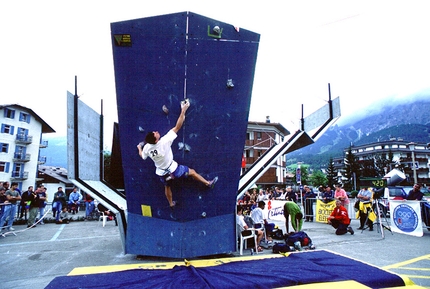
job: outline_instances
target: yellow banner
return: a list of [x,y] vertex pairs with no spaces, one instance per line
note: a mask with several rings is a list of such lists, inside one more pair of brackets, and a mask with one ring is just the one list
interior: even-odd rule
[[328,202],[330,203],[325,203],[320,200],[317,200],[316,209],[316,221],[319,222],[323,223],[327,223],[327,219],[330,215],[334,209],[336,205],[336,202],[334,201]]

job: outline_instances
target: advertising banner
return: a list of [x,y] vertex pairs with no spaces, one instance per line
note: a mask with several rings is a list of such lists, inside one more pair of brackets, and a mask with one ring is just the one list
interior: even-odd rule
[[334,209],[336,205],[336,202],[334,201],[328,202],[330,203],[325,203],[320,200],[317,200],[316,211],[316,221],[319,222],[323,223],[327,223],[327,219],[330,215]]
[[283,212],[285,201],[277,200],[268,200],[270,201],[265,201],[266,203],[265,212],[267,209],[268,219],[268,220],[285,221],[285,216],[284,218]]
[[418,201],[406,201],[400,200],[398,201],[394,200],[390,202],[390,207],[391,215],[390,213],[391,228],[393,232],[411,235],[419,237],[423,236],[422,221],[421,217],[420,202]]

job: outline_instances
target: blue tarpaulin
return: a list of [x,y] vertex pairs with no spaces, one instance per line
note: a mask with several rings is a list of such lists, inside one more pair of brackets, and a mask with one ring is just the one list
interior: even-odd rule
[[170,269],[133,269],[119,272],[57,277],[45,288],[176,288],[262,288],[271,288],[284,287],[305,284],[316,284],[326,282],[331,282],[353,280],[371,288],[384,288],[405,286],[405,282],[400,276],[350,258],[339,255],[326,251],[311,251],[290,254],[286,257],[251,260],[240,260],[222,264],[222,259],[217,260],[220,265],[199,267],[189,266],[175,266]]

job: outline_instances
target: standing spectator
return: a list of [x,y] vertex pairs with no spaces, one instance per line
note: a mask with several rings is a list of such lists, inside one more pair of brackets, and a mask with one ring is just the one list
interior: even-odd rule
[[350,232],[352,236],[354,233],[353,229],[349,226],[351,221],[348,215],[348,213],[347,209],[343,206],[341,201],[340,200],[336,200],[336,206],[331,214],[327,219],[328,224],[331,224],[336,230],[336,235],[341,235],[345,234],[348,232]]
[[373,231],[373,224],[372,219],[368,217],[371,210],[371,206],[372,192],[368,190],[368,188],[367,187],[363,187],[359,192],[357,196],[358,201],[359,199],[358,209],[358,213],[360,220],[360,225],[359,230],[363,230],[367,218],[367,224],[369,228],[369,231]]
[[327,185],[326,187],[325,185],[322,195],[322,200],[324,203],[328,203],[334,200],[334,194],[329,185]]
[[313,191],[309,186],[305,185],[304,187],[305,193],[303,197],[304,201],[305,209],[305,222],[313,222],[313,216],[314,212],[313,211],[313,207],[314,199],[316,198],[316,194]]
[[0,226],[3,229],[4,224],[8,221],[7,230],[12,231],[14,231],[14,228],[12,226],[15,216],[17,212],[17,201],[21,201],[21,197],[18,191],[16,190],[18,186],[18,183],[14,182],[13,182],[9,190],[7,190],[5,194],[7,199],[7,204],[4,209],[4,212],[0,221]]
[[259,193],[256,200],[257,203],[261,201],[264,201],[265,198],[264,191],[265,190],[261,189],[260,188]]
[[69,203],[68,201],[69,207],[69,211],[73,214],[77,213],[79,210],[80,202],[82,199],[82,195],[77,191],[77,187],[74,187],[73,190],[69,196]]
[[294,202],[290,201],[286,201],[284,205],[284,216],[286,220],[286,232],[288,235],[289,231],[289,217],[291,217],[291,224],[295,232],[298,232],[302,230],[303,219],[303,215],[301,211],[299,206]]
[[416,200],[421,201],[424,195],[420,190],[421,189],[421,185],[419,184],[414,184],[413,189],[409,191],[408,195],[406,199],[409,200]]
[[58,221],[60,217],[60,213],[61,213],[63,207],[66,207],[67,209],[66,202],[67,197],[66,195],[62,188],[63,187],[58,187],[58,189],[56,193],[54,194],[53,205],[52,205],[54,213],[53,213],[55,218],[56,216],[56,221]]
[[85,196],[86,215],[86,219],[91,219],[91,216],[93,211],[95,207],[94,204],[94,200],[91,196],[90,194],[86,193]]
[[286,193],[285,189],[282,188],[281,191],[281,193],[278,199],[281,200],[285,200],[286,198]]
[[9,185],[10,187],[9,182],[5,181],[4,183],[3,181],[3,186],[5,189],[5,191],[9,190]]
[[287,191],[286,195],[286,199],[287,201],[291,201],[296,203],[297,201],[297,195],[293,190],[291,186],[288,186],[286,190]]
[[346,192],[345,191],[340,184],[338,184],[334,187],[336,187],[334,195],[334,198],[341,201],[342,205],[342,206],[346,207],[350,202]]
[[257,198],[257,189],[255,188],[252,190],[251,197],[250,201],[256,202]]
[[5,189],[1,184],[0,187],[0,220],[1,220],[3,213],[5,205],[6,202],[7,204],[7,199],[5,193]]
[[29,204],[29,216],[27,222],[27,228],[32,228],[36,227],[35,222],[36,217],[39,210],[39,196],[36,192],[32,192],[32,194],[30,195],[28,200]]
[[46,204],[47,196],[46,191],[46,187],[45,189],[44,185],[39,185],[36,191],[37,195],[38,193],[39,203],[39,216],[40,224],[43,225],[44,225],[44,220],[43,220]]
[[[424,195],[422,191],[421,193],[421,185],[419,184],[414,184],[413,189],[409,191],[408,195],[406,199],[409,200],[411,200],[422,201]],[[422,219],[426,224],[427,226],[428,216],[428,209],[423,201],[422,203],[421,201],[420,205],[421,209],[421,213]]]
[[29,186],[27,191],[26,191],[21,195],[20,208],[20,213],[19,217],[21,220],[24,216],[25,220],[27,220],[27,212],[29,208],[28,204],[27,203],[29,196],[32,194],[33,190],[33,186]]

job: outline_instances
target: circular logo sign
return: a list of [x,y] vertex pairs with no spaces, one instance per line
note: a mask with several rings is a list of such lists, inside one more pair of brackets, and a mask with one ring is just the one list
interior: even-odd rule
[[412,232],[417,228],[418,224],[418,218],[417,214],[409,205],[405,204],[401,204],[397,206],[396,206],[393,213],[393,219],[396,226],[401,230],[408,233]]

